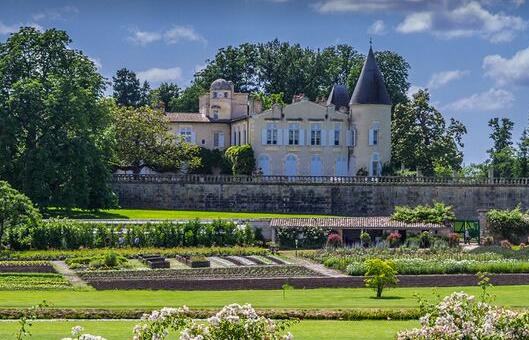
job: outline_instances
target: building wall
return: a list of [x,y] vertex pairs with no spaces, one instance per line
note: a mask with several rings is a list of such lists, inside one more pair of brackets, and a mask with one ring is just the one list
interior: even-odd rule
[[466,186],[451,185],[361,184],[310,184],[288,183],[276,184],[258,183],[254,184],[214,183],[153,183],[142,181],[127,181],[113,182],[113,188],[119,198],[119,204],[124,208],[189,209],[196,210],[302,213],[334,214],[348,216],[383,216],[391,214],[395,205],[405,205],[430,204],[435,201],[441,201],[453,206],[458,218],[469,219],[478,219],[478,209],[503,208],[512,208],[520,203],[522,209],[529,209],[529,186],[485,185]]
[[[347,139],[349,127],[348,114],[335,111],[333,106],[325,106],[304,100],[284,107],[276,106],[269,110],[251,116],[249,120],[250,141],[254,150],[257,166],[261,168],[264,173],[270,175],[287,175],[287,167],[295,164],[295,176],[308,176],[312,175],[331,176],[337,175],[336,168],[338,158],[344,162],[345,172],[341,175],[348,175],[347,171],[348,147]],[[290,124],[297,124],[299,128],[299,145],[289,145],[289,137],[288,132]],[[311,127],[315,123],[321,127],[321,145],[317,146],[311,145]],[[267,144],[266,133],[268,123],[277,126],[277,144]],[[339,146],[334,145],[334,129],[339,126]]]
[[[193,135],[191,142],[194,144],[210,149],[224,149],[230,146],[230,123],[207,123],[185,122],[179,123],[171,123],[170,126],[171,132],[179,136],[181,128],[191,128]],[[220,147],[214,146],[214,136],[216,132],[220,132],[224,133],[224,147],[218,146]]]

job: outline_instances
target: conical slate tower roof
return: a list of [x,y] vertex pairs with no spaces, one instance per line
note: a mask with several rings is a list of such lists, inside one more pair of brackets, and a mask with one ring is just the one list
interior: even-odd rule
[[386,88],[383,77],[376,62],[372,48],[370,47],[369,52],[356,85],[352,96],[349,105],[360,104],[375,104],[392,105],[391,100]]

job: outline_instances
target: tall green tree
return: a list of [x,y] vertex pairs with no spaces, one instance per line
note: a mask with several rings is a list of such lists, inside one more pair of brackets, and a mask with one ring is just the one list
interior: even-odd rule
[[189,171],[200,165],[199,152],[199,147],[185,142],[182,138],[178,138],[171,132],[167,118],[163,111],[151,109],[147,107],[137,108],[113,106],[112,110],[113,114],[113,130],[115,141],[115,157],[112,162],[117,169],[131,170],[138,175],[144,165],[162,173],[166,171],[178,172],[184,168]]
[[392,122],[392,160],[410,169],[418,169],[425,175],[430,176],[435,174],[436,167],[442,167],[457,171],[461,169],[463,156],[460,150],[463,146],[462,137],[466,132],[465,126],[460,122],[452,119],[447,126],[442,114],[430,104],[430,94],[425,90],[420,90],[414,95],[412,100],[408,102],[397,104]]
[[140,86],[140,82],[135,73],[125,68],[122,68],[117,71],[115,76],[113,76],[113,95],[118,105],[122,106],[126,106],[137,107],[141,105],[142,99],[142,89]]
[[109,185],[110,172],[106,162],[109,157],[106,138],[110,120],[109,112],[101,101],[105,82],[93,63],[81,52],[70,47],[71,40],[65,31],[50,29],[42,32],[30,27],[24,27],[9,37],[5,43],[0,43],[0,178],[6,179],[9,183],[26,194],[38,205],[89,208],[99,208],[113,205],[115,200]]
[[150,84],[146,81],[144,81],[140,89],[140,99],[138,103],[138,107],[151,105],[150,95],[151,91],[151,89]]
[[515,151],[513,147],[512,134],[514,123],[509,118],[494,118],[489,120],[488,124],[491,129],[490,137],[493,142],[492,148],[488,150],[489,158],[487,162],[493,169],[494,178],[495,177],[509,178],[514,176],[515,172],[514,172],[516,161]]
[[169,107],[168,111],[175,112],[198,112],[199,108],[199,97],[208,91],[199,84],[195,82],[188,87],[177,97],[171,99],[169,103]]
[[517,169],[516,173],[517,177],[529,177],[529,128],[525,128],[522,133],[522,135],[518,144],[517,161]]
[[180,89],[177,84],[172,83],[162,82],[159,87],[155,89],[150,92],[150,99],[151,105],[155,107],[159,107],[163,106],[166,112],[169,111],[170,105],[169,107],[171,101],[178,98],[180,94]]

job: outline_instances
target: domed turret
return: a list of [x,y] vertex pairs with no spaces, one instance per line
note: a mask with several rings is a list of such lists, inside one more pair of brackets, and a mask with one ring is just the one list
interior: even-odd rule
[[218,91],[223,90],[233,91],[233,83],[230,81],[225,80],[225,79],[220,78],[211,83],[210,90],[214,91]]
[[338,84],[337,84],[333,86],[333,87],[327,101],[327,105],[334,105],[336,110],[340,110],[342,108],[348,109],[349,105],[349,96],[348,91],[346,86]]

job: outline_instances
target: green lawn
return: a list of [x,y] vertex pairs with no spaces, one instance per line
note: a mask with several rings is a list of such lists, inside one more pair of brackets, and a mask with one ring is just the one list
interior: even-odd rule
[[[166,306],[177,306],[186,305],[192,308],[218,308],[231,303],[250,303],[257,308],[305,308],[328,309],[361,308],[408,308],[417,307],[417,302],[413,295],[416,293],[426,297],[432,297],[433,288],[398,288],[390,290],[384,293],[385,299],[373,299],[374,292],[365,288],[354,288],[352,289],[315,289],[305,290],[299,289],[288,291],[284,300],[282,296],[282,291],[278,290],[200,291],[157,291],[143,290],[85,291],[0,291],[0,308],[12,308],[33,306],[45,300],[54,307],[83,308],[154,309]],[[496,295],[496,303],[512,307],[529,307],[529,286],[499,286],[491,289],[491,293]],[[462,290],[477,296],[480,292],[480,287],[448,287],[436,289],[438,293],[443,296],[448,295],[453,292]]]
[[261,219],[281,217],[328,217],[327,215],[305,214],[262,213],[240,212],[226,212],[204,211],[170,210],[156,210],[134,209],[112,209],[97,211],[97,212],[75,209],[69,212],[58,210],[51,210],[46,214],[50,217],[64,217],[84,219],[181,219],[185,220],[192,219]]
[[[374,339],[393,339],[397,331],[418,326],[418,321],[303,321],[291,327],[290,331],[296,340],[319,339]],[[62,320],[60,321],[35,321],[29,330],[32,334],[31,340],[41,340],[60,339],[70,335],[71,328],[77,325],[84,326],[85,332],[95,335],[100,335],[109,340],[120,340],[131,339],[132,329],[136,322],[134,321],[110,321]],[[0,339],[11,339],[18,328],[16,321],[0,321]]]

